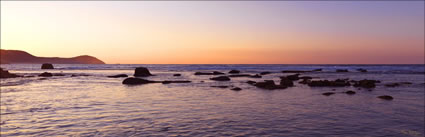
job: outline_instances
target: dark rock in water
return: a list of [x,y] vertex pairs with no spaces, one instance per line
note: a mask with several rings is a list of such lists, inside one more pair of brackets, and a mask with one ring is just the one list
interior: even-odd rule
[[267,71],[265,72],[261,72],[260,75],[265,75],[270,74],[272,73]]
[[337,69],[336,72],[350,72],[346,69]]
[[178,83],[191,83],[191,81],[163,81],[160,83],[165,84]]
[[365,69],[360,68],[355,70],[358,70],[356,71],[363,72],[367,72],[367,70]]
[[380,96],[376,97],[384,100],[393,100],[393,97],[392,96],[384,95],[382,96]]
[[249,85],[253,85],[258,82],[254,81],[248,81],[245,83],[251,84]]
[[230,89],[234,91],[238,91],[243,90],[241,88],[237,87]]
[[335,94],[334,92],[325,92],[327,93],[323,93],[322,95],[329,96]]
[[357,93],[355,92],[350,90],[345,92],[345,93],[349,95],[353,95]]
[[116,75],[108,76],[106,77],[113,78],[126,77],[128,77],[128,75],[124,74],[120,74]]
[[194,76],[195,75],[220,75],[224,74],[224,73],[216,71],[215,71],[211,73],[207,72],[195,72]]
[[315,69],[312,71],[322,71],[322,69]]
[[43,65],[42,63],[41,69],[54,69],[53,65],[49,63],[44,63]]
[[312,79],[312,77],[308,76],[301,76],[303,77],[299,77],[299,79],[304,79],[302,80],[307,79]]
[[293,81],[286,77],[281,77],[281,80],[280,85],[283,86],[290,87],[294,86],[294,85]]
[[150,83],[156,83],[158,82],[143,79],[139,78],[126,78],[122,83],[122,84],[131,85],[147,84]]
[[152,76],[152,75],[147,68],[143,67],[139,67],[135,69],[135,71],[134,76],[137,77],[145,77]]
[[303,73],[310,72],[312,71],[308,71],[296,70],[285,70],[281,72],[284,73]]
[[213,74],[216,75],[223,75],[224,73],[216,71],[213,71]]
[[301,79],[299,77],[300,74],[293,74],[295,75],[291,75],[280,77],[282,79],[288,79],[294,81]]
[[370,80],[364,79],[366,80],[354,81],[353,80],[354,84],[353,86],[356,87],[370,88],[374,88],[376,87],[375,83],[380,83],[380,81],[374,80]]
[[173,76],[181,76],[181,74],[173,74]]
[[54,74],[47,72],[45,72],[39,75],[41,77],[52,77],[53,75]]
[[262,76],[257,74],[255,75],[249,77],[251,78],[262,78]]
[[21,77],[21,76],[14,74],[10,73],[6,70],[3,70],[1,67],[0,69],[0,78],[12,78]]
[[246,74],[232,74],[234,75],[229,75],[229,77],[249,77],[252,75]]
[[410,85],[413,83],[409,82],[400,82],[398,83],[389,83],[384,85],[387,87],[397,87],[403,85]]
[[89,76],[91,75],[85,74],[72,74],[71,77],[84,76]]
[[218,76],[220,77],[216,77],[210,78],[210,80],[221,81],[230,81],[231,79],[229,77],[225,76]]
[[271,90],[278,89],[284,89],[288,87],[286,86],[280,85],[276,85],[273,80],[266,80],[263,82],[258,82],[253,85],[256,86],[258,88]]
[[340,79],[338,79],[334,81],[324,80],[312,81],[308,83],[307,82],[308,86],[313,87],[339,87],[350,86],[350,82],[349,84],[348,80]]
[[204,81],[199,81],[202,83],[204,83]]
[[228,88],[230,86],[212,86],[210,87],[223,88]]
[[59,73],[54,73],[53,76],[65,76],[65,74]]
[[232,70],[227,73],[236,74],[241,72],[238,70]]

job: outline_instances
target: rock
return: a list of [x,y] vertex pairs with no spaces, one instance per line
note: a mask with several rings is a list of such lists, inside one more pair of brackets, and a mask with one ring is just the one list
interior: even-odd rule
[[281,72],[284,73],[303,73],[310,72],[312,71],[308,71],[296,70],[285,70]]
[[53,75],[54,74],[47,72],[45,72],[41,74],[40,73],[39,77],[52,77]]
[[49,63],[44,63],[43,65],[42,63],[41,69],[54,69],[53,65]]
[[338,79],[334,81],[324,80],[312,81],[308,83],[307,82],[308,86],[313,87],[339,87],[350,86],[350,82],[349,84],[348,80],[340,79]]
[[59,73],[55,73],[51,75],[55,76],[65,76],[65,74]]
[[228,88],[230,86],[211,86],[211,87],[224,88]]
[[316,69],[312,70],[317,72],[318,71],[322,71],[322,69]]
[[374,88],[376,87],[375,83],[380,83],[380,81],[374,80],[370,80],[364,79],[366,80],[354,81],[353,80],[354,84],[353,86],[356,87],[370,88]]
[[165,84],[178,83],[191,83],[191,81],[163,81],[160,83]]
[[350,90],[345,92],[345,93],[349,95],[353,95],[357,93],[355,92]]
[[120,74],[116,75],[108,76],[106,77],[113,78],[126,77],[128,77],[128,75],[124,74]]
[[246,74],[232,74],[234,75],[229,75],[229,77],[249,77],[252,75]]
[[298,83],[303,84],[307,84],[311,83],[311,80],[309,79],[304,79]]
[[173,74],[173,76],[181,76],[181,74]]
[[248,81],[245,83],[251,84],[249,85],[253,85],[258,82],[254,81]]
[[288,79],[294,81],[301,79],[299,77],[300,74],[293,74],[295,75],[291,75],[280,77],[281,79],[285,78],[283,79]]
[[410,85],[413,83],[409,82],[400,82],[398,83],[389,83],[384,85],[387,87],[397,87],[403,85]]
[[152,76],[152,75],[147,68],[143,67],[139,67],[135,69],[135,71],[134,76],[137,77],[145,77]]
[[360,68],[355,70],[358,70],[356,71],[363,72],[367,72],[367,70],[365,69]]
[[271,74],[271,72],[265,71],[266,72],[261,72],[260,75],[264,75]]
[[281,80],[280,85],[283,86],[289,87],[293,87],[294,85],[293,81],[286,77],[281,77]]
[[350,72],[346,69],[337,69],[336,72]]
[[236,74],[241,72],[238,70],[232,70],[227,73]]
[[256,86],[258,88],[271,90],[278,89],[284,89],[288,87],[281,85],[276,85],[273,80],[266,80],[263,82],[258,82],[253,85]]
[[216,77],[210,78],[210,80],[221,81],[230,81],[231,79],[229,77],[225,76],[218,76],[220,77]]
[[234,91],[238,91],[243,90],[241,88],[237,87],[230,89]]
[[262,76],[257,74],[255,75],[249,77],[251,78],[262,78]]
[[10,73],[6,70],[3,70],[1,67],[0,69],[0,78],[12,78],[21,77],[21,76],[14,74]]
[[194,76],[195,75],[220,75],[224,74],[224,73],[216,71],[215,71],[211,73],[207,72],[195,72]]
[[321,95],[328,96],[335,94],[334,92],[325,92],[327,93],[324,93]]
[[376,97],[384,100],[393,100],[393,97],[388,95],[382,95],[384,96],[380,96]]
[[158,82],[143,79],[139,78],[135,78],[131,77],[132,78],[126,78],[122,83],[122,84],[131,85],[147,84],[150,83],[156,83]]
[[301,76],[303,77],[299,77],[299,79],[304,79],[302,80],[308,79],[312,79],[312,77],[308,76]]

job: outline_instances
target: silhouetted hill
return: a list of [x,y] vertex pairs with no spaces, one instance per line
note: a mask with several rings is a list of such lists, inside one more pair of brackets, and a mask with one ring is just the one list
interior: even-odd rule
[[37,57],[30,54],[24,51],[14,50],[5,50],[1,49],[0,52],[0,64],[39,64],[43,63],[62,64],[105,64],[104,62],[94,57],[86,55],[69,58],[49,57]]

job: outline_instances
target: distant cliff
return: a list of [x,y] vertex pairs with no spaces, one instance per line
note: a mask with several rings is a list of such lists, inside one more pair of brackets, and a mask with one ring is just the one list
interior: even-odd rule
[[62,64],[105,64],[104,62],[94,57],[86,55],[69,58],[49,57],[37,57],[30,54],[24,51],[14,50],[6,50],[0,49],[0,64],[39,64],[43,63]]

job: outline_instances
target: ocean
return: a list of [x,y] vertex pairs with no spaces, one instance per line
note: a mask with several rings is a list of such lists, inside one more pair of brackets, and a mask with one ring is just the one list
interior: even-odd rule
[[[424,126],[425,74],[424,65],[254,65],[172,65],[126,64],[90,65],[74,64],[54,64],[55,70],[40,70],[40,64],[2,64],[1,67],[13,73],[30,77],[1,79],[1,105],[0,109],[1,119],[1,136],[32,136],[36,137],[45,136],[106,136],[110,137],[139,136],[268,136],[314,137],[321,136],[425,136]],[[245,82],[249,80],[257,81],[272,80],[279,83],[280,77],[293,74],[280,72],[284,70],[312,70],[321,69],[323,71],[302,73],[301,76],[310,76],[317,80],[331,80],[340,79],[361,80],[365,79],[380,80],[376,87],[369,89],[350,86],[346,87],[312,87],[295,82],[295,86],[284,89],[269,90],[261,89]],[[147,67],[154,76],[144,78],[151,80],[190,80],[192,83],[176,83],[166,84],[156,83],[130,86],[122,84],[123,78],[108,78],[107,76],[119,74],[125,74],[132,76],[136,67]],[[232,77],[230,81],[213,81],[208,79],[215,76],[203,75],[194,75],[195,71],[206,72],[218,71],[226,73],[233,69],[239,70],[244,74],[256,74],[266,71],[273,72],[260,78],[238,77]],[[36,76],[43,72],[60,73],[66,75],[43,78]],[[395,87],[389,87],[384,85],[396,82],[411,82]],[[384,100],[376,97],[383,95],[393,96],[394,100]],[[346,69],[350,72],[341,73],[334,72],[338,69]],[[240,87],[242,91],[232,91],[230,87]],[[349,90],[356,91],[354,95],[344,94]],[[330,96],[321,95],[326,92],[336,92]],[[366,73],[357,71],[358,68],[367,69]],[[219,88],[210,86],[228,86],[228,88]],[[177,73],[182,75],[178,77],[172,75]]]

